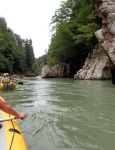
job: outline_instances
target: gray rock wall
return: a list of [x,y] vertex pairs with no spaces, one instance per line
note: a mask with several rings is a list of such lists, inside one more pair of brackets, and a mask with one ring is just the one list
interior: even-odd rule
[[115,0],[94,0],[97,11],[102,19],[102,29],[96,32],[95,34],[98,40],[104,49],[107,53],[110,58],[110,59],[113,63],[115,66]]
[[[102,28],[96,32],[95,31],[95,36],[96,36],[100,44],[100,46],[96,46],[98,47],[94,49],[93,54],[89,54],[91,55],[91,58],[88,57],[86,60],[85,64],[83,67],[83,69],[79,70],[75,76],[73,77],[76,79],[108,79],[112,77],[113,83],[115,82],[115,0],[93,0],[95,4],[97,11],[99,15],[102,19]],[[98,54],[100,54],[100,58],[102,58],[99,60]],[[111,75],[111,71],[112,69],[112,73]]]
[[42,68],[41,77],[44,78],[56,78],[69,77],[70,75],[70,65],[68,64],[62,63],[60,63],[52,67],[50,67],[47,65],[46,65]]
[[110,62],[108,57],[105,53],[100,45],[97,45],[93,51],[93,53],[90,53],[86,60],[85,59],[85,64],[82,69],[80,69],[74,77],[74,79],[83,79],[87,80],[92,79],[92,80],[107,79],[111,79],[111,73],[110,66]]

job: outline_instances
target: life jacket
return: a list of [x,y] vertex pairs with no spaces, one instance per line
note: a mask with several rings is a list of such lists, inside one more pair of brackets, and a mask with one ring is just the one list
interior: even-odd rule
[[1,81],[4,83],[10,83],[10,79],[7,77],[6,77]]

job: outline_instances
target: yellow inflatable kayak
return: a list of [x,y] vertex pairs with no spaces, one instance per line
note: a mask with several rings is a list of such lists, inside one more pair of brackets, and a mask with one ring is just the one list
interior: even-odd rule
[[12,90],[16,88],[16,84],[13,82],[9,83],[0,83],[0,90]]
[[[23,136],[19,127],[16,119],[14,119],[14,117],[0,110],[0,150],[27,150],[27,149]],[[1,99],[3,100],[2,97]]]

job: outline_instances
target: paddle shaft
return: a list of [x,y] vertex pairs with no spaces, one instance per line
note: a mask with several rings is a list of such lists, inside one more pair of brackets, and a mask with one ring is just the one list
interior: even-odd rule
[[15,119],[18,119],[15,117],[12,117],[8,118],[0,119],[0,122],[7,121]]

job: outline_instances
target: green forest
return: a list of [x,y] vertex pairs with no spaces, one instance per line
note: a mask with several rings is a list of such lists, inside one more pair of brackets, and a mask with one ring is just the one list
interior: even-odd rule
[[7,24],[4,18],[0,18],[0,72],[21,72],[32,71],[32,72],[37,74],[41,72],[42,67],[46,64],[52,66],[60,62],[68,63],[71,64],[72,75],[73,74],[83,66],[85,60],[88,55],[92,51],[94,47],[97,43],[97,40],[94,34],[94,32],[101,28],[101,19],[99,18],[92,0],[67,0],[65,1],[61,1],[60,7],[56,10],[55,11],[53,16],[52,17],[50,27],[51,27],[51,31],[50,32],[52,33],[51,42],[49,46],[47,54],[42,57],[38,58],[34,58],[34,52],[31,39],[22,39],[20,35],[15,34],[12,30],[7,27]]
[[5,19],[1,17],[0,18],[0,72],[3,73],[3,72],[16,73],[16,72],[23,73],[29,71],[36,72],[34,52],[32,44],[32,40],[31,39],[27,39],[25,40],[20,37],[20,35],[15,34],[11,29],[7,27],[7,24]]
[[[71,66],[71,74],[74,75],[83,65],[88,54],[93,51],[93,49],[97,43],[97,40],[94,34],[97,30],[101,28],[102,24],[101,23],[101,19],[99,18],[92,0],[69,0],[65,1],[62,1],[62,2],[59,9],[57,9],[52,17],[51,24],[51,30],[52,34],[51,43],[48,50],[47,57],[43,57],[46,59],[40,63],[42,67],[44,63],[44,62],[50,66],[52,66],[60,62],[69,63]],[[40,60],[41,61],[41,57]]]

